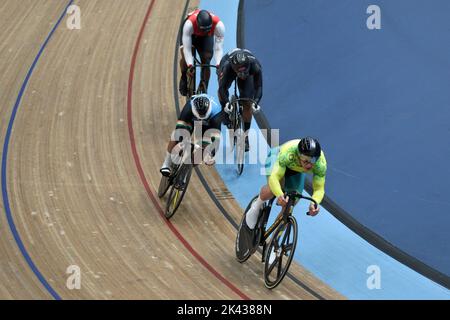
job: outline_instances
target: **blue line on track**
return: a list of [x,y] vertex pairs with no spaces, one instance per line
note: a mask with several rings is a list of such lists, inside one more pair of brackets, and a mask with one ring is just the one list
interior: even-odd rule
[[2,158],[1,179],[3,201],[6,215],[9,226],[15,240],[23,256],[31,269],[41,283],[55,300],[61,300],[61,298],[55,290],[51,287],[32,260],[25,247],[15,225],[10,207],[7,186],[7,166],[8,150],[14,121],[25,91],[32,74],[43,52],[53,35],[65,16],[68,8],[75,0],[70,0],[58,20],[42,45],[30,68],[22,85],[12,111],[4,141]]

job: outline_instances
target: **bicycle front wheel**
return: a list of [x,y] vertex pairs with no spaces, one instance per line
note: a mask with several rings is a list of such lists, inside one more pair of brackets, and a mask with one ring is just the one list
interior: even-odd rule
[[178,174],[175,178],[168,197],[166,205],[165,216],[168,220],[175,214],[181,203],[186,192],[190,179],[192,172],[192,165],[183,165]]
[[158,197],[160,198],[164,197],[164,196],[167,192],[170,186],[170,178],[165,176],[162,176],[160,182],[158,190]]
[[269,289],[273,289],[281,283],[287,272],[292,261],[296,247],[297,241],[297,236],[298,228],[296,220],[293,216],[289,216],[287,223],[281,223],[276,230],[273,235],[266,251],[264,273],[265,286]]

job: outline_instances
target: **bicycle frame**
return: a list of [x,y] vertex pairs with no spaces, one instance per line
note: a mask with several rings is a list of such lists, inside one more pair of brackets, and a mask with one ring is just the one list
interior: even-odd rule
[[314,202],[317,208],[317,202],[313,199],[309,197],[304,196],[295,191],[286,193],[289,198],[289,200],[284,210],[282,209],[275,220],[267,230],[266,228],[267,224],[270,213],[274,202],[276,197],[271,198],[266,206],[264,206],[260,224],[259,227],[262,231],[261,233],[259,245],[263,245],[263,253],[262,258],[264,261],[264,253],[266,249],[266,241],[270,236],[278,227],[283,221],[287,222],[288,217],[292,215],[297,199],[305,199]]
[[[234,82],[234,96],[235,98],[231,103],[237,104],[239,102],[250,102],[255,106],[257,106],[253,109],[253,113],[255,113],[259,112],[260,107],[255,99],[249,98],[242,98],[238,96],[237,87],[237,79],[235,79]],[[242,114],[242,112],[243,106],[240,104],[238,104],[240,110],[239,111],[240,114]]]
[[257,101],[251,98],[239,98],[237,95],[237,88],[236,81],[235,79],[234,88],[234,94],[230,100],[230,104],[234,106],[233,107],[231,122],[233,127],[232,129],[234,130],[238,130],[239,128],[237,127],[240,122],[243,122],[243,105],[239,102],[251,102],[254,106],[252,111],[255,113],[259,112],[260,108],[260,107],[257,102]]
[[[185,194],[187,190],[189,182],[192,172],[192,170],[195,165],[192,161],[197,150],[202,148],[196,144],[189,142],[181,142],[176,146],[180,160],[178,164],[176,164],[177,168],[173,170],[173,174],[169,178],[169,186],[171,186],[171,190],[166,205],[165,216],[168,220],[173,216],[178,209]],[[187,159],[191,159],[190,163],[188,163]],[[190,150],[187,150],[189,146]]]
[[[191,93],[195,95],[195,94],[206,93],[206,85],[203,81],[202,79],[200,82],[198,88],[196,88],[196,69],[192,77],[188,77],[188,99],[192,96]],[[213,68],[217,68],[217,66],[209,64],[202,64],[197,58],[195,49],[193,46],[192,51],[193,49],[194,65],[194,69],[199,68],[206,68],[204,67]],[[203,87],[204,90],[199,90]],[[201,91],[205,91],[205,92],[201,92]]]
[[[185,164],[188,158],[191,157],[191,164],[195,165],[193,162],[194,155],[198,150],[202,148],[202,147],[197,144],[191,143],[193,142],[186,143],[180,142],[174,147],[176,148],[180,148],[179,153],[182,153],[181,158],[179,162],[179,164],[177,164],[177,170],[174,171],[173,176],[176,176],[181,166]],[[185,152],[189,147],[186,145],[190,145],[190,150],[192,152]]]

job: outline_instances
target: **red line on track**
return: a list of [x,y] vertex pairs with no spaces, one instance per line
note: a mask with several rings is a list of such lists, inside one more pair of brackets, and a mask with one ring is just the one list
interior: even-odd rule
[[242,292],[210,265],[189,243],[169,220],[164,217],[164,212],[160,205],[145,176],[137,149],[136,144],[133,127],[132,116],[132,102],[133,84],[136,62],[143,34],[153,8],[155,0],[152,0],[150,4],[139,33],[135,46],[132,58],[129,77],[128,88],[127,112],[129,135],[131,146],[133,156],[138,173],[146,191],[151,200],[158,211],[161,217],[172,232],[192,255],[212,274],[235,293],[242,299],[246,300],[250,300],[250,298]]

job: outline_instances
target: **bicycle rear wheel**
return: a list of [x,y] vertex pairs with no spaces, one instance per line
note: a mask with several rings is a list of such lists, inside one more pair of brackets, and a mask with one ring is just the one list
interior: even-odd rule
[[174,178],[174,182],[172,186],[167,200],[165,214],[165,218],[169,219],[175,214],[181,203],[186,192],[190,179],[192,172],[192,165],[183,164],[177,175],[178,176]]
[[273,289],[281,283],[287,272],[292,261],[296,247],[297,241],[297,236],[298,228],[296,220],[293,216],[289,216],[287,223],[281,223],[274,233],[272,237],[266,252],[264,271],[265,286],[269,289]]

